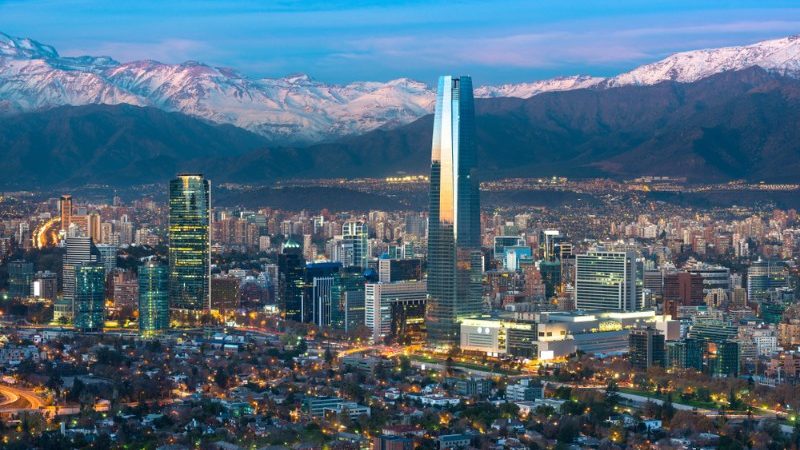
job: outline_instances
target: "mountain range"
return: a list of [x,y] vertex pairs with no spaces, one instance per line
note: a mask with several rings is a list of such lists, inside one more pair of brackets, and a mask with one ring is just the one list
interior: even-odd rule
[[[212,67],[196,62],[170,65],[151,61],[121,63],[107,57],[64,57],[51,47],[32,40],[0,35],[0,154],[4,157],[0,178],[5,186],[36,187],[97,182],[119,185],[162,181],[180,170],[200,170],[219,181],[261,182],[296,177],[381,176],[402,173],[424,173],[428,170],[433,92],[425,84],[403,78],[387,82],[355,82],[344,86],[324,84],[302,74],[278,79],[250,79],[230,69]],[[476,88],[477,139],[484,177],[565,175],[578,177],[597,176],[680,175],[695,180],[800,180],[800,130],[800,37],[788,37],[749,45],[680,53],[611,78],[573,76],[533,82]]]
[[[380,127],[391,128],[409,123],[432,112],[436,93],[423,83],[404,78],[383,82],[355,82],[345,85],[332,85],[316,81],[303,74],[273,79],[249,78],[230,68],[214,67],[193,61],[176,64],[166,64],[150,60],[121,63],[105,56],[61,56],[54,47],[26,38],[19,38],[0,33],[0,114],[8,115],[44,110],[59,106],[74,106],[94,104],[127,104],[153,107],[171,112],[178,112],[218,123],[226,123],[250,130],[280,144],[307,144],[366,132]],[[680,53],[611,78],[572,76],[525,83],[478,87],[475,91],[477,97],[508,97],[527,98],[544,93],[589,88],[600,89],[636,85],[653,85],[665,81],[692,82],[720,72],[757,66],[769,71],[793,77],[800,74],[800,38],[793,36],[744,46],[692,51]]]

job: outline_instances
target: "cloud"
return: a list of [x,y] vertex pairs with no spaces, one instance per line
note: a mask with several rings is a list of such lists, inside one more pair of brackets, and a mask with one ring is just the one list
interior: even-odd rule
[[110,56],[117,60],[124,62],[149,59],[167,63],[178,63],[194,59],[198,59],[198,55],[207,55],[215,49],[204,42],[186,39],[171,38],[154,42],[131,42],[107,41],[90,48],[69,48],[60,50],[61,55],[70,56],[90,55],[97,56]]

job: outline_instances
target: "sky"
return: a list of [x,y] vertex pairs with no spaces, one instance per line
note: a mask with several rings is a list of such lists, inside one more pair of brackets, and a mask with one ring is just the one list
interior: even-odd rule
[[745,44],[800,33],[800,3],[795,1],[688,1],[630,0],[388,1],[353,0],[349,1],[145,0],[0,0],[0,32],[19,37],[27,37],[53,46],[63,55],[109,56],[120,61],[152,59],[171,64],[192,60],[235,69],[249,77],[277,77],[303,72],[320,81],[336,83],[365,80],[383,81],[406,77],[432,84],[439,74],[471,74],[477,85],[511,83],[578,74],[601,76],[614,75],[682,50]]

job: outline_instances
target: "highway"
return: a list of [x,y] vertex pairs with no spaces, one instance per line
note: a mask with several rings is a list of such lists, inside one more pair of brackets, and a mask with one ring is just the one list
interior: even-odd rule
[[44,400],[32,391],[11,386],[5,385],[0,385],[0,393],[3,397],[3,400],[0,404],[0,413],[12,413],[27,410],[37,410],[45,406]]

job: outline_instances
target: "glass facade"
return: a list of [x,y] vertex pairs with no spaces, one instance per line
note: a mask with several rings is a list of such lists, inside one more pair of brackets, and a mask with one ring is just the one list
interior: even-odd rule
[[168,274],[167,266],[152,262],[140,267],[138,276],[139,288],[139,330],[141,335],[147,337],[159,334],[169,328],[169,307]]
[[192,311],[201,311],[210,309],[210,239],[209,235],[210,215],[210,182],[199,175],[180,175],[170,182],[169,197],[169,298],[171,308]]
[[642,309],[641,292],[641,285],[638,280],[635,256],[634,252],[621,252],[591,251],[584,255],[577,255],[575,287],[576,295],[576,305],[578,309],[608,311],[636,311]]
[[8,294],[10,298],[24,298],[31,295],[31,286],[33,281],[34,271],[33,263],[22,261],[13,261],[8,264],[8,284],[9,282]]
[[80,264],[75,268],[74,315],[74,325],[77,330],[85,332],[101,331],[105,320],[105,271],[103,266],[98,264]]
[[428,245],[428,300],[426,318],[429,345],[438,346],[448,346],[459,345],[459,320],[477,315],[481,312],[481,289],[482,255],[480,251],[480,220],[479,187],[476,171],[476,151],[472,83],[470,77],[442,76],[439,80],[434,121],[431,164]]
[[279,304],[286,320],[292,320],[298,322],[303,322],[303,290],[305,283],[304,279],[305,271],[305,261],[302,255],[302,251],[299,244],[290,239],[283,247],[282,253],[278,257],[278,271],[279,275],[278,284],[278,290]]

